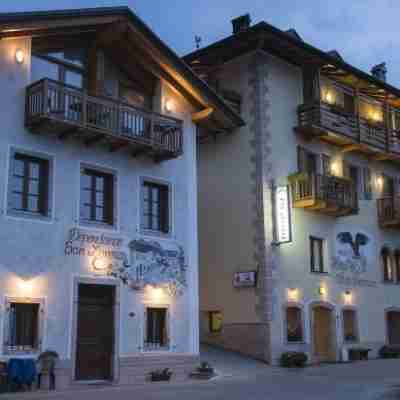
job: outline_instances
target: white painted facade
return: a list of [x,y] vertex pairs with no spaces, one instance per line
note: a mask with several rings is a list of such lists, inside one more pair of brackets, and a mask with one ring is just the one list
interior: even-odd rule
[[[328,305],[333,311],[335,330],[334,336],[336,359],[342,358],[342,349],[348,347],[361,347],[371,349],[370,357],[376,357],[379,348],[388,342],[385,311],[400,308],[400,286],[393,283],[384,283],[381,253],[382,248],[387,247],[393,251],[400,248],[399,233],[378,227],[376,199],[382,196],[378,178],[382,172],[397,179],[399,167],[382,161],[374,161],[352,152],[343,154],[339,148],[317,141],[306,141],[293,131],[297,123],[297,107],[303,103],[303,86],[301,69],[262,51],[239,57],[219,67],[216,77],[220,88],[233,90],[242,95],[242,115],[247,125],[231,135],[218,137],[216,142],[201,146],[199,162],[200,290],[201,340],[236,350],[275,363],[283,351],[305,351],[313,360],[312,304]],[[288,176],[297,172],[297,148],[298,144],[315,153],[328,155],[338,163],[341,176],[341,159],[361,168],[367,166],[372,170],[373,195],[371,200],[363,200],[360,188],[359,213],[337,218],[291,207],[292,243],[274,246],[272,236],[273,222],[271,198],[271,182],[278,186],[289,184]],[[260,191],[264,194],[265,244],[269,258],[271,273],[268,290],[258,283],[258,288],[235,289],[232,284],[234,272],[259,270],[255,246],[256,226],[258,221],[255,179],[257,175],[254,129],[256,123],[251,70],[254,59],[264,64],[266,73],[262,77],[266,84],[264,109],[268,128],[262,132],[268,147],[265,153],[268,177]],[[368,246],[366,271],[359,274],[346,272],[345,276],[359,279],[352,282],[339,282],[332,258],[337,254],[337,233],[345,231],[366,233],[371,240]],[[286,308],[287,304],[300,306],[303,317],[303,340],[299,343],[288,343],[286,333]],[[324,240],[325,274],[310,273],[310,235]],[[344,342],[342,311],[345,307],[356,310],[359,338],[356,343],[348,344]],[[218,333],[210,333],[208,317],[210,311],[220,311],[222,315],[222,330]],[[260,304],[266,300],[270,305],[270,319],[261,314]],[[268,334],[261,333],[260,328],[265,323]],[[325,287],[325,295],[320,295],[320,287]]]
[[[136,378],[122,371],[123,365],[134,359],[136,369],[141,367],[143,376],[158,365],[172,367],[182,355],[195,358],[199,355],[198,336],[198,267],[196,194],[197,190],[196,149],[196,128],[191,119],[192,107],[177,91],[164,82],[160,82],[160,90],[155,100],[161,113],[166,98],[173,99],[175,109],[170,115],[183,120],[184,144],[183,155],[175,159],[156,163],[150,158],[133,158],[129,152],[122,150],[111,153],[100,144],[88,147],[76,139],[60,140],[53,135],[31,134],[24,125],[25,88],[31,83],[31,38],[25,38],[0,40],[1,133],[0,138],[0,200],[0,235],[3,245],[0,261],[0,359],[31,356],[31,354],[5,354],[3,350],[7,328],[7,299],[24,302],[37,301],[42,302],[40,350],[51,349],[59,353],[63,379],[60,385],[67,386],[74,380],[73,364],[76,350],[76,282],[86,282],[115,285],[117,289],[115,321],[116,326],[114,380],[124,383],[134,383]],[[128,246],[131,241],[137,239],[155,240],[166,245],[182,245],[187,266],[187,286],[181,296],[172,297],[163,289],[156,291],[150,287],[140,291],[132,290],[118,279],[110,278],[95,273],[86,257],[65,254],[66,242],[71,228],[78,228],[91,235],[103,235],[122,240],[123,250],[127,252],[130,264],[135,262]],[[11,149],[45,156],[52,160],[52,214],[48,221],[7,215],[8,177]],[[116,226],[109,229],[81,226],[79,220],[80,166],[84,165],[111,171],[116,176]],[[141,212],[140,191],[141,178],[145,177],[169,183],[172,192],[171,211],[172,234],[164,238],[143,233],[140,228],[140,216]],[[169,310],[170,351],[156,354],[143,352],[144,310],[146,306],[165,305]],[[20,48],[25,56],[22,64],[16,63],[15,53]]]

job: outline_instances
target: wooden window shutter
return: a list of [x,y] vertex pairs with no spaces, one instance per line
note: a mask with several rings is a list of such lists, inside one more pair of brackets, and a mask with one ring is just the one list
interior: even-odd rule
[[343,167],[343,177],[347,178],[351,178],[350,173],[350,166],[348,162],[344,160],[343,161],[342,163]]
[[372,200],[372,179],[371,170],[367,167],[363,169],[363,186],[364,200]]
[[111,226],[114,222],[114,176],[112,175],[106,175],[105,178],[105,183],[104,181],[105,187],[104,186],[105,191],[106,207],[105,213],[106,211],[106,222],[110,224]]
[[297,153],[298,167],[298,171],[301,172],[307,172],[307,155],[306,151],[303,147],[299,146],[297,146]]
[[169,186],[165,185],[161,186],[160,187],[160,223],[161,231],[164,233],[169,233],[169,217],[170,211],[169,190]]
[[49,164],[48,160],[42,160],[40,163],[40,170],[39,187],[40,195],[39,199],[40,203],[40,211],[44,216],[50,215],[49,204]]
[[327,155],[323,154],[321,155],[322,167],[322,171],[323,175],[331,175],[331,157]]

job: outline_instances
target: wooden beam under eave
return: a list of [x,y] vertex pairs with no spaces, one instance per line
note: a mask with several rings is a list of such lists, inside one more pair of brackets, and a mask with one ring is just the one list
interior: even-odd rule
[[200,111],[192,114],[192,121],[195,123],[197,123],[207,119],[211,116],[214,111],[215,110],[211,107],[209,107],[202,110]]
[[345,145],[341,150],[342,153],[346,153],[354,151],[361,150],[362,148],[363,147],[359,144],[352,144],[348,145]]
[[390,159],[390,155],[386,153],[379,153],[377,154],[373,157],[374,162],[375,161],[385,161],[389,159]]

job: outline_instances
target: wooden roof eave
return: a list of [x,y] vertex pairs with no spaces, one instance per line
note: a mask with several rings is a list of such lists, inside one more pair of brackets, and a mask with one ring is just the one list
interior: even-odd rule
[[[264,34],[264,44],[263,49],[268,52],[283,59],[292,64],[300,66],[307,65],[314,65],[319,67],[330,66],[332,71],[338,71],[345,76],[352,77],[353,81],[363,82],[363,87],[366,87],[370,93],[376,93],[376,97],[386,96],[393,105],[400,106],[400,89],[388,84],[332,55],[302,41],[288,35],[283,31],[265,22],[262,22],[251,27],[248,31],[223,39],[208,46],[193,52],[183,57],[186,62],[190,64],[195,61],[199,67],[204,61],[209,68],[217,59],[227,62],[223,55],[230,54],[230,59],[243,55],[244,49],[234,43],[240,42],[244,39],[249,42],[252,36],[259,39]],[[257,40],[253,40],[252,50],[256,49],[257,44]],[[220,51],[222,56],[217,56]]]
[[170,83],[199,111],[209,107],[219,111],[216,115],[223,115],[220,121],[228,126],[240,126],[245,123],[240,116],[232,109],[203,81],[191,70],[189,66],[160,40],[141,20],[126,7],[108,7],[96,9],[66,10],[47,12],[9,13],[0,14],[0,38],[22,36],[32,36],[87,32],[93,32],[117,24],[122,24],[140,47],[147,60],[152,61],[153,72],[158,71],[158,75]]

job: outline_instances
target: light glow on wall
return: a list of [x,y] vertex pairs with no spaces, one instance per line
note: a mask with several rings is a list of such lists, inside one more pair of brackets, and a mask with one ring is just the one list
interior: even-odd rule
[[377,175],[375,180],[377,189],[379,190],[377,191],[382,191],[383,189],[384,183],[384,179],[382,175]]
[[15,59],[18,64],[22,64],[24,61],[25,55],[23,50],[21,49],[17,49],[15,53]]
[[289,288],[288,291],[288,299],[291,301],[297,302],[299,298],[299,290],[296,288]]
[[34,287],[34,284],[33,279],[28,279],[18,278],[17,285],[18,288],[21,295],[26,296],[31,294]]
[[326,287],[321,285],[318,290],[319,295],[324,296],[326,296],[327,292],[327,291]]
[[161,287],[154,285],[146,285],[145,291],[146,289],[146,294],[152,302],[158,303],[159,302],[162,300],[164,300],[166,295],[165,290]]
[[349,305],[352,304],[352,296],[353,298],[351,291],[350,292],[349,290],[344,292],[344,298],[345,304]]
[[167,98],[164,103],[164,106],[165,110],[167,113],[171,113],[175,111],[175,105],[174,101],[170,98]]
[[340,164],[339,161],[333,161],[330,166],[331,172],[332,174],[336,176],[340,176],[341,172]]

